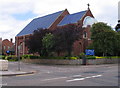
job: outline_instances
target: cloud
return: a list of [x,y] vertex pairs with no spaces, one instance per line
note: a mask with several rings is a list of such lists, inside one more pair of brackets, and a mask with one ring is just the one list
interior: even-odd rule
[[[22,1],[21,0],[7,0],[7,1],[6,0],[4,1],[4,0],[2,0],[2,2],[0,1],[1,3],[0,3],[0,9],[3,14],[9,14],[10,15],[10,14],[14,14],[14,13],[23,13],[28,11],[31,10],[31,8],[28,8],[33,5],[28,2],[26,2],[26,0],[23,1],[23,0]],[[21,1],[21,2],[20,2]],[[26,6],[27,5],[27,6]]]
[[120,21],[120,2],[119,0],[118,9],[118,18]]
[[[26,20],[27,19],[20,21],[22,20],[18,20],[18,18],[16,18],[12,15],[17,14],[24,14],[31,11],[32,12],[32,3],[28,2],[31,0],[0,0],[0,12],[1,10],[0,19],[0,29],[1,27],[0,32],[0,37],[2,37],[4,39],[8,38],[8,39],[12,38],[14,39],[18,32],[19,32],[32,20],[31,18]],[[30,6],[31,8],[29,8]]]
[[[90,8],[93,14],[98,21],[102,21],[107,23],[113,27],[117,24],[118,16],[118,0],[103,0],[105,1],[97,0],[0,0],[0,33],[0,37],[3,37],[3,39],[8,38],[14,38],[29,22],[33,19],[37,17],[40,17],[49,14],[66,9],[67,8],[70,13],[74,13],[79,12],[83,10],[87,10],[87,4],[90,3]],[[25,19],[22,19],[23,18]]]

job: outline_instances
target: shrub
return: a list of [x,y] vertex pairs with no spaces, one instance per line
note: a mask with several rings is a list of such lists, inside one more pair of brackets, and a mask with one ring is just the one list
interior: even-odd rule
[[28,57],[28,55],[22,55],[22,59],[27,59]]
[[4,55],[0,55],[0,59],[5,59],[5,56]]
[[41,56],[29,55],[24,55],[23,54],[22,59],[39,59],[40,57]]
[[101,57],[103,56],[100,57],[96,56],[96,59],[104,59],[104,58],[108,59],[112,58],[116,59],[120,58],[119,56],[111,56]]
[[110,58],[115,58],[120,59],[120,56],[113,56]]
[[60,56],[62,57],[39,57],[42,59],[66,59],[75,60],[79,58],[80,57],[64,57]]
[[[9,61],[18,61],[18,57],[14,55],[9,55],[11,56],[6,56],[5,59]],[[21,56],[20,59],[22,59]]]
[[29,58],[32,59],[39,59],[39,56],[30,55]]
[[66,57],[65,59],[75,60],[79,58],[77,57]]
[[96,59],[96,56],[87,56],[86,59]]
[[39,57],[42,59],[65,59],[65,57]]
[[101,59],[106,57],[100,57],[96,56],[96,59]]
[[59,57],[61,56],[57,57],[53,57],[53,59],[65,59],[65,57]]
[[83,57],[84,55],[85,57],[85,53],[80,53],[79,58],[82,59]]

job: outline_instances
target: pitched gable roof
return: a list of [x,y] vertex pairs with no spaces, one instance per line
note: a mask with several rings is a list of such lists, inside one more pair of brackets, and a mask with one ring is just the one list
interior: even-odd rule
[[52,22],[56,22],[55,21],[60,15],[60,13],[61,15],[63,11],[61,11],[48,15],[34,19],[19,33],[18,32],[17,36],[21,36],[25,35],[32,34],[34,30],[37,30],[39,28],[48,28],[54,23]]
[[70,14],[66,16],[65,17],[58,25],[59,26],[61,26],[72,23],[77,23],[84,15],[87,11],[82,11],[77,13],[71,14]]

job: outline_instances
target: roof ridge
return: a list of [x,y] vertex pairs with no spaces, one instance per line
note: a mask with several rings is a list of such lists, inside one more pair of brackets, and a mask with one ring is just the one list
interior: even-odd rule
[[61,11],[59,11],[49,14],[39,17],[33,19],[33,20],[36,19],[43,18],[54,14],[59,13],[65,11],[63,10]]
[[62,21],[58,24],[58,26],[62,26],[70,23],[75,23],[83,17],[83,15],[89,10],[85,10],[83,11],[82,11],[71,14],[66,15]]
[[76,12],[68,15],[73,15],[79,13],[86,12],[88,10],[83,10],[85,11]]

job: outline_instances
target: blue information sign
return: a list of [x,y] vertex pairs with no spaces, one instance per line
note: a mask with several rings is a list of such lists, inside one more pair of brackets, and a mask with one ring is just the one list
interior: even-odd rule
[[94,55],[94,50],[92,49],[86,49],[85,51],[86,55]]
[[5,52],[9,54],[10,52],[11,51],[7,51]]

